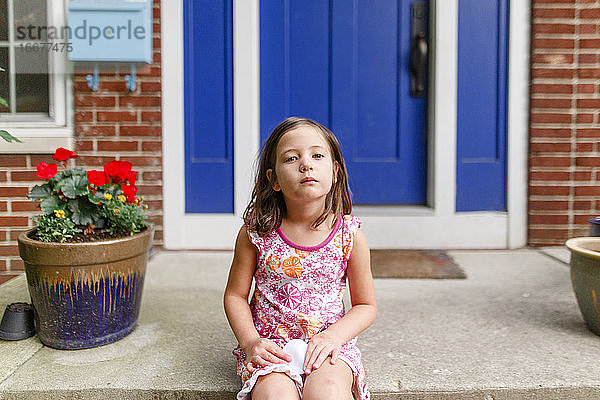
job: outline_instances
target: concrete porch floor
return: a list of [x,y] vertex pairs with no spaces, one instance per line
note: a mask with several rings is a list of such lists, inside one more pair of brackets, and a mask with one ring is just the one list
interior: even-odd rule
[[[579,312],[572,290],[564,251],[555,250],[546,255],[543,250],[522,249],[491,251],[452,251],[448,252],[467,273],[467,280],[375,280],[380,313],[375,324],[358,338],[373,399],[600,399],[600,338],[588,331]],[[160,252],[149,263],[138,327],[131,335],[117,343],[89,350],[61,351],[43,346],[36,337],[16,342],[0,341],[0,399],[159,399],[233,399],[240,386],[231,352],[236,343],[223,311],[222,298],[232,252]],[[29,301],[24,275],[0,286],[0,313],[10,302]]]

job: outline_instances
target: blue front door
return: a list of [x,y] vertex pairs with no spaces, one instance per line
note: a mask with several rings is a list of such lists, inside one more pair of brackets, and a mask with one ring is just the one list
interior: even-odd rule
[[311,0],[304,1],[260,0],[260,51],[261,144],[265,141],[272,129],[285,118],[294,115],[314,119],[330,128],[340,141],[349,172],[349,178],[354,204],[424,204],[426,199],[426,97],[411,97],[410,92],[409,59],[411,42],[410,31],[411,21],[410,6],[414,1],[405,0],[333,1]]
[[[354,204],[424,204],[426,200],[427,97],[415,97],[410,94],[411,7],[416,0],[304,0],[260,0],[260,134],[262,143],[277,124],[291,115],[313,118],[332,129],[340,141],[349,172]],[[506,103],[508,27],[508,0],[459,0],[458,61],[458,93],[448,95],[457,97],[457,211],[506,210]],[[233,49],[232,32],[233,1],[183,0],[184,8],[185,190],[185,209],[187,213],[233,213]]]

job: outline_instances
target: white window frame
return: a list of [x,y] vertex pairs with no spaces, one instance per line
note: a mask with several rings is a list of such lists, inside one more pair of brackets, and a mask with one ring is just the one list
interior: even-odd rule
[[[24,114],[16,120],[14,116],[3,117],[0,113],[0,129],[5,130],[22,141],[22,143],[10,143],[0,140],[0,153],[53,153],[57,147],[73,148],[73,96],[72,63],[68,62],[66,52],[50,52],[49,54],[49,116],[44,118],[34,115]],[[61,27],[66,25],[67,19],[67,0],[47,0],[47,25]],[[14,38],[14,30],[12,5],[15,0],[7,0],[9,20],[8,26],[9,36]],[[10,64],[14,64],[14,56],[10,58]],[[14,65],[11,65],[11,71],[15,71]]]

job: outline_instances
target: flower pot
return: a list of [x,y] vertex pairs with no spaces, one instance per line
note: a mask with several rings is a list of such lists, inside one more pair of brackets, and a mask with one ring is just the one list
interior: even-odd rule
[[566,245],[571,252],[571,279],[579,307],[586,324],[591,331],[597,335],[600,335],[600,237],[580,237],[567,240]]
[[28,338],[35,335],[34,318],[34,314],[33,309],[30,304],[20,302],[7,305],[7,306],[0,323],[0,339],[5,340],[20,340]]
[[148,254],[153,238],[154,228],[151,224],[141,233],[118,239],[84,243],[47,243],[31,239],[30,235],[35,229],[23,233],[18,237],[19,253],[24,262],[30,296],[35,310],[37,334],[43,344],[58,349],[80,349],[94,347],[114,342],[126,336],[135,328],[139,312]]
[[596,237],[600,236],[600,217],[594,217],[587,220],[590,226],[590,235],[588,236]]

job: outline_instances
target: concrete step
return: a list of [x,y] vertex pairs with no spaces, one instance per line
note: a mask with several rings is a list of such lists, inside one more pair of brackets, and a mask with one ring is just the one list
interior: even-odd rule
[[[379,312],[376,323],[358,338],[373,399],[600,399],[600,338],[588,331],[579,312],[571,287],[568,266],[536,250],[523,249],[508,251],[453,251],[449,253],[468,275],[467,280],[375,280]],[[222,297],[232,252],[160,252],[149,263],[139,324],[132,334],[117,343],[88,350],[60,351],[43,346],[36,337],[17,342],[0,342],[0,399],[107,399],[232,399],[241,386],[235,372],[235,360],[231,353],[236,343],[223,312]],[[0,286],[0,309],[15,301],[29,301],[25,277],[21,276]]]

